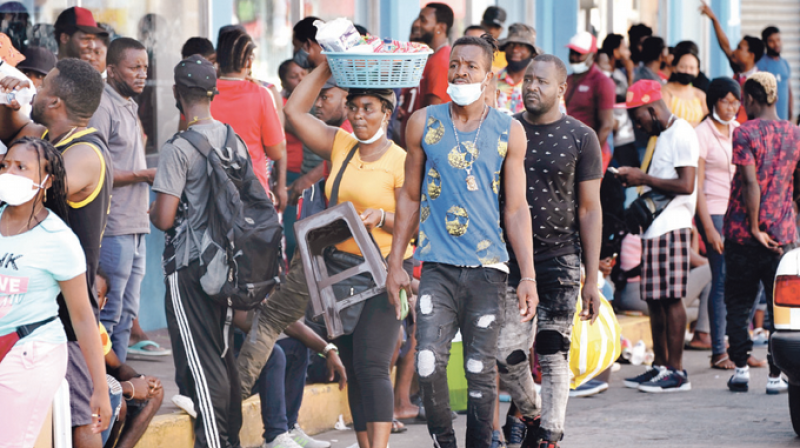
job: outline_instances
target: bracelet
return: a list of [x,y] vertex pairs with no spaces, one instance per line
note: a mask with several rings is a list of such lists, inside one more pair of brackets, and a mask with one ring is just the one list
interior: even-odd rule
[[[128,383],[131,387],[132,391],[130,396],[131,397],[126,399],[131,400],[132,400],[135,395],[135,388],[132,382],[128,381],[125,381],[125,383]],[[124,397],[124,394],[123,395]]]
[[380,210],[381,212],[381,219],[379,223],[376,227],[379,228],[383,227],[385,223],[386,214],[385,210],[381,208]]
[[520,279],[520,283],[525,281],[534,282],[532,283],[537,283],[537,280],[534,278],[528,277],[524,277]]
[[338,355],[338,347],[332,343],[328,343],[323,349],[322,353],[326,358],[330,351],[335,351]]

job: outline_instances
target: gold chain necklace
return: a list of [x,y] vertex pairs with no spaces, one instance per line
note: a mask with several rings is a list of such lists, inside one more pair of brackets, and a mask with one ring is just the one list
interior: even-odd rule
[[12,218],[6,217],[5,228],[5,233],[6,237],[16,236],[16,235],[20,234],[22,229],[27,227],[30,223],[28,221],[24,222],[22,226],[20,226],[12,235],[9,231],[9,220]]
[[[467,175],[466,179],[467,189],[470,191],[477,191],[479,188],[475,177],[472,173],[472,165],[475,160],[475,154],[472,154],[473,158],[472,162],[467,164],[465,168]],[[471,149],[476,150],[482,124],[485,118],[485,114],[488,107],[485,104],[481,114],[481,118],[477,130],[476,135],[472,143]],[[458,130],[457,130],[454,117],[451,106],[449,109],[451,121],[453,126],[454,133],[456,138],[457,144],[456,148],[459,153],[464,155],[465,159],[467,154],[461,152],[461,147]],[[467,148],[467,152],[468,154],[471,148]]]
[[188,123],[187,122],[187,127],[199,122],[200,121],[211,119],[213,118],[212,116],[208,116],[203,118],[198,118],[196,115],[193,120]]

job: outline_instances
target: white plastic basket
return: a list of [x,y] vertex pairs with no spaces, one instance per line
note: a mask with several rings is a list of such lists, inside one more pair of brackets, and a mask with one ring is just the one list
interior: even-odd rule
[[419,85],[427,59],[432,51],[417,53],[377,53],[367,54],[322,52],[327,58],[334,78],[340,87],[349,88],[393,88],[414,87]]

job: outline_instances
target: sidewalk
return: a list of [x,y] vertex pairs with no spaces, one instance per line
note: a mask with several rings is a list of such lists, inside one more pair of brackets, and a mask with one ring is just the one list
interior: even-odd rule
[[[172,403],[171,398],[179,392],[174,377],[174,366],[172,356],[148,357],[129,355],[128,362],[137,372],[155,376],[161,379],[165,393],[165,398],[160,410],[137,447],[142,448],[191,448],[193,437],[190,417]],[[325,432],[321,439],[339,441],[335,446],[347,447],[356,440],[353,431],[330,431],[341,414],[347,424],[351,423],[346,391],[339,391],[336,385],[319,384],[306,386],[303,403],[298,420],[300,425],[311,435]],[[242,431],[242,446],[258,446],[262,442],[261,435],[262,429],[259,398],[255,395],[243,404],[244,425]],[[644,340],[648,346],[652,345],[650,336],[649,321],[648,317],[617,315],[623,334],[627,338],[633,341]],[[148,332],[150,338],[164,347],[170,347],[170,341],[166,329]],[[427,438],[427,432],[424,425],[410,425],[409,432],[421,431]],[[461,416],[457,422],[459,434],[464,434],[466,420]],[[411,439],[399,434],[403,441]],[[419,444],[406,446],[413,448],[419,448]],[[427,446],[427,440],[423,445]]]

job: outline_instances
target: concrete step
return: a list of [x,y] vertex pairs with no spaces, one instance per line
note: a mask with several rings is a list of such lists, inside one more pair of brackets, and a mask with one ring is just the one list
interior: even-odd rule
[[645,316],[640,316],[621,314],[617,314],[617,318],[619,322],[623,336],[634,344],[635,344],[640,340],[644,341],[648,349],[652,349],[652,336],[649,321],[649,317]]
[[[311,436],[331,429],[341,414],[346,424],[352,423],[346,390],[340,391],[337,384],[313,384],[305,387],[303,402],[298,418],[298,423]],[[154,418],[143,437],[135,447],[139,448],[192,448],[194,443],[193,422],[188,414],[181,412],[159,415]],[[242,447],[256,447],[261,445],[263,429],[260,410],[260,398],[256,395],[243,402],[243,424],[240,434]],[[171,397],[164,397],[166,402]]]

